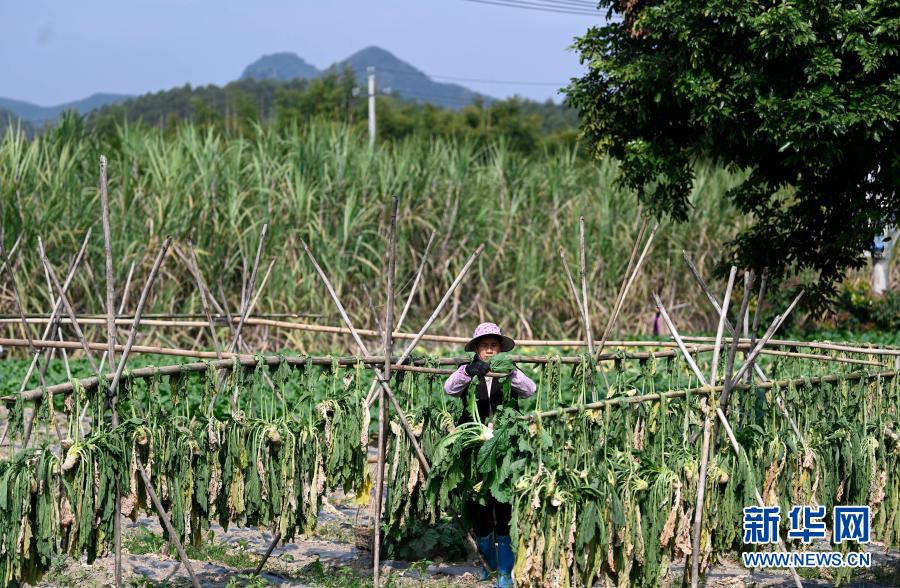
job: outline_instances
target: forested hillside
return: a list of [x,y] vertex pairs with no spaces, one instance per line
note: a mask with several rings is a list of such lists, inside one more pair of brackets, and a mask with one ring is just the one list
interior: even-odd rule
[[[88,127],[110,137],[114,135],[116,127],[126,122],[174,131],[180,121],[190,121],[201,128],[212,128],[229,136],[253,136],[264,126],[271,126],[277,130],[307,124],[313,119],[326,120],[362,130],[367,127],[367,98],[351,69],[340,72],[330,72],[311,80],[298,79],[286,81],[244,79],[222,86],[183,87],[146,95],[118,104],[105,107],[87,116]],[[544,148],[574,148],[577,136],[577,117],[571,109],[551,102],[537,103],[516,98],[486,102],[479,101],[459,109],[444,108],[394,95],[378,95],[376,108],[378,140],[389,141],[426,134],[432,137],[473,140],[481,144],[501,139],[517,152],[532,153]]]

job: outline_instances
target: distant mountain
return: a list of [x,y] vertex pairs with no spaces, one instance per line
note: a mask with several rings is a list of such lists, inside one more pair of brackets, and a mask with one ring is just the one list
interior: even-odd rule
[[347,66],[353,71],[360,85],[365,85],[367,78],[367,67],[375,67],[376,85],[378,92],[396,93],[405,98],[451,108],[458,109],[479,99],[489,102],[490,98],[457,84],[434,82],[427,74],[379,47],[372,46],[361,50],[331,67],[341,69]]
[[295,79],[311,79],[319,76],[321,72],[294,53],[281,52],[269,55],[265,55],[246,67],[241,75],[241,79],[249,78],[259,80],[289,81]]
[[[452,108],[460,108],[480,98],[488,102],[489,98],[456,84],[435,82],[425,73],[380,47],[373,46],[361,50],[344,60],[336,62],[325,71],[342,72],[346,66],[352,70],[360,87],[366,87],[368,67],[375,67],[377,91],[381,93],[396,93],[405,98]],[[261,57],[244,69],[241,79],[287,81],[295,79],[312,79],[323,73],[294,53],[282,52]]]
[[[365,91],[368,67],[375,67],[377,89],[379,93],[397,94],[403,98],[453,109],[459,109],[477,100],[489,103],[494,99],[475,92],[457,84],[435,82],[426,73],[381,48],[372,46],[361,50],[347,58],[332,65],[326,71],[342,72],[346,67],[353,71],[360,87]],[[121,94],[97,93],[84,99],[54,106],[41,106],[19,100],[0,98],[0,110],[6,110],[22,121],[37,127],[56,121],[65,110],[76,110],[82,115],[106,106],[121,104],[135,97]],[[324,73],[294,53],[280,52],[263,56],[246,67],[239,80],[287,82],[294,80],[310,80]]]
[[82,115],[106,105],[120,103],[131,98],[132,96],[118,94],[96,93],[84,99],[53,106],[46,107],[23,101],[5,98],[0,98],[0,108],[8,111],[24,121],[35,124],[55,121],[62,113],[68,110],[76,110]]

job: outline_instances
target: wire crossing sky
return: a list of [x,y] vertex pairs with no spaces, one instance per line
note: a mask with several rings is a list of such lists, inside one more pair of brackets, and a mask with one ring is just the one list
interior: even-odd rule
[[562,100],[557,90],[583,71],[576,54],[568,50],[574,39],[605,20],[589,0],[331,0],[263,0],[254,3],[231,0],[186,2],[174,0],[118,2],[85,0],[75,3],[34,0],[27,2],[0,1],[0,19],[6,24],[0,43],[4,74],[0,79],[0,96],[49,106],[83,98],[97,92],[140,94],[185,85],[224,84],[238,78],[246,66],[266,53],[293,52],[320,70],[370,45],[382,47],[440,82],[453,82],[494,97],[518,95],[537,100]]

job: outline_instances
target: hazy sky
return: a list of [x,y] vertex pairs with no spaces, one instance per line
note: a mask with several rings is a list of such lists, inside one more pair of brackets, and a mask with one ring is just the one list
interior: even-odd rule
[[[602,12],[594,16],[542,12],[459,0],[285,0],[232,1],[142,0],[55,2],[43,0],[0,0],[0,22],[4,23],[0,41],[0,58],[3,62],[0,95],[48,106],[85,97],[95,92],[138,94],[182,85],[223,84],[239,77],[244,67],[262,55],[282,51],[293,52],[320,69],[369,45],[381,46],[429,75],[492,80],[564,83],[582,71],[576,54],[568,50],[574,38],[602,20]],[[517,94],[535,99],[559,98],[555,86],[496,84],[459,81],[473,90],[500,97]]]

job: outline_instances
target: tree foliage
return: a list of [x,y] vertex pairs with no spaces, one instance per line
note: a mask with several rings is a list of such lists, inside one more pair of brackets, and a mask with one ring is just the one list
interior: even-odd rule
[[583,131],[596,154],[609,153],[623,161],[619,180],[636,191],[655,212],[685,222],[689,217],[694,162],[706,158],[746,172],[746,179],[728,194],[743,212],[752,214],[755,222],[728,246],[726,263],[736,260],[756,269],[767,265],[776,275],[796,271],[815,275],[813,300],[824,301],[847,268],[863,264],[862,251],[884,224],[897,220],[900,207],[896,194],[900,169],[897,126],[900,115],[900,7],[895,0],[846,1],[642,0],[603,0],[598,5],[608,11],[606,25],[592,28],[574,44],[589,71],[566,88],[569,103],[581,113]]
[[[312,80],[297,79],[285,81],[242,79],[223,86],[181,87],[149,94],[118,104],[107,106],[87,116],[88,126],[110,140],[117,135],[116,128],[124,122],[160,127],[176,135],[179,122],[189,120],[201,127],[222,131],[231,136],[255,136],[261,127],[272,126],[281,131],[308,126],[317,120],[326,120],[352,126],[364,130],[367,126],[367,96],[350,69],[330,71]],[[577,116],[573,110],[551,102],[539,103],[516,98],[486,102],[478,101],[454,110],[406,98],[396,94],[380,94],[377,98],[377,131],[379,140],[393,141],[416,135],[467,140],[485,145],[502,137],[516,152],[530,154],[544,149],[565,151],[576,144]]]

